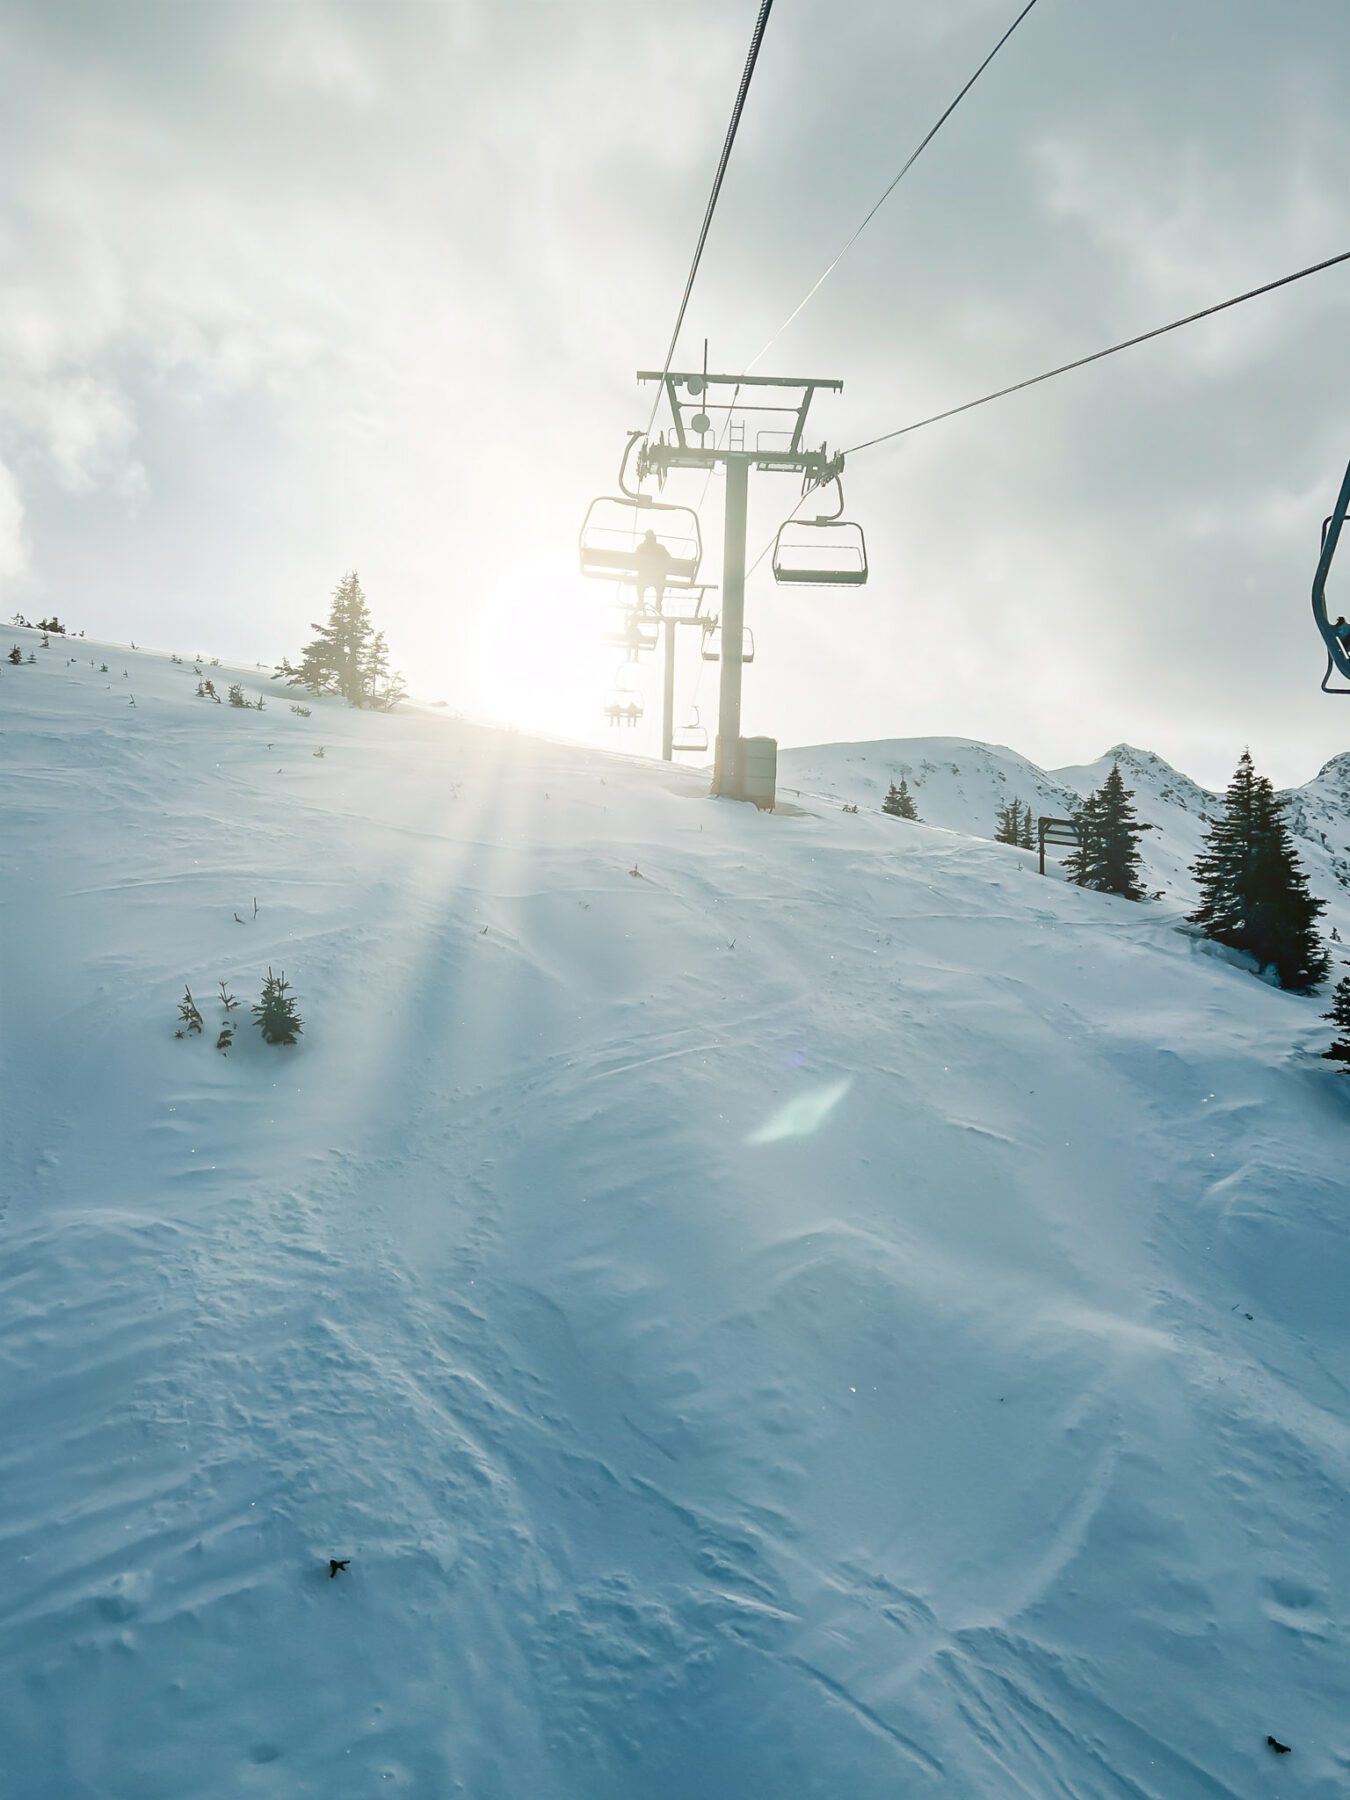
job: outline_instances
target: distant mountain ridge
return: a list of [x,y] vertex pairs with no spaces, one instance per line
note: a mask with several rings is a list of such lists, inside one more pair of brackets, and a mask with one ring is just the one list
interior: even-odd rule
[[[1116,762],[1134,794],[1139,817],[1153,826],[1141,842],[1147,887],[1188,906],[1194,903],[1195,887],[1190,871],[1209,824],[1222,811],[1223,795],[1206,789],[1154,752],[1121,742],[1091,762],[1044,770],[1010,747],[959,738],[934,737],[806,746],[779,752],[780,786],[841,803],[878,807],[891,782],[906,778],[924,823],[980,837],[993,837],[997,811],[1014,796],[1029,804],[1037,815],[1068,816],[1083,796],[1098,787]],[[1284,792],[1288,820],[1315,894],[1329,903],[1324,925],[1350,941],[1350,753],[1333,756],[1309,782]]]

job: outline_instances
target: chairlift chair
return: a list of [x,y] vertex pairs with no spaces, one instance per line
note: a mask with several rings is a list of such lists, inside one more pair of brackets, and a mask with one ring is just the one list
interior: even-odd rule
[[611,724],[635,726],[642,719],[645,709],[644,698],[634,679],[630,667],[625,665],[620,670],[613,684],[606,692],[604,703],[604,714]]
[[772,564],[774,579],[782,584],[821,586],[861,586],[869,579],[865,535],[860,524],[843,518],[844,500],[841,478],[837,475],[831,479],[837,490],[837,506],[833,512],[818,514],[815,518],[785,521],[776,534]]
[[640,582],[650,571],[642,552],[643,537],[649,530],[666,556],[660,563],[660,581],[668,588],[687,588],[695,585],[702,556],[702,543],[698,515],[694,508],[657,501],[649,497],[599,496],[589,504],[579,539],[580,570],[584,577]]
[[626,650],[630,661],[637,659],[640,654],[653,651],[659,642],[660,622],[654,615],[642,613],[631,607],[615,607],[608,609],[602,626],[601,641],[605,644]]
[[707,752],[709,745],[708,731],[700,722],[699,710],[696,706],[691,709],[687,720],[673,729],[671,744],[672,752],[702,754]]
[[1336,687],[1329,685],[1335,672],[1350,684],[1350,625],[1331,619],[1326,596],[1326,584],[1343,526],[1350,511],[1350,465],[1348,465],[1333,512],[1323,522],[1321,551],[1312,586],[1312,603],[1315,620],[1327,651],[1327,668],[1320,685],[1325,693],[1350,694],[1350,686]]
[[[720,662],[722,652],[722,629],[720,623],[710,621],[705,625],[701,645],[701,656],[704,661]],[[744,665],[754,662],[755,648],[753,631],[748,627],[743,627],[741,660]]]

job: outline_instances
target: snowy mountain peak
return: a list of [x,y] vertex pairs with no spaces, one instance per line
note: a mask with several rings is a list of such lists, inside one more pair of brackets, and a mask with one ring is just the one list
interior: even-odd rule
[[[1205,788],[1153,751],[1121,741],[1090,763],[1043,770],[1009,747],[956,738],[921,738],[814,746],[780,753],[780,780],[802,792],[868,808],[878,806],[890,782],[905,775],[924,823],[992,838],[999,809],[1016,796],[1038,815],[1067,816],[1119,766],[1133,795],[1138,817],[1152,827],[1141,843],[1146,887],[1191,909],[1196,897],[1191,871],[1209,825],[1222,809],[1222,796]],[[1312,781],[1289,793],[1287,815],[1316,894],[1330,902],[1325,924],[1350,939],[1350,754],[1334,756]]]

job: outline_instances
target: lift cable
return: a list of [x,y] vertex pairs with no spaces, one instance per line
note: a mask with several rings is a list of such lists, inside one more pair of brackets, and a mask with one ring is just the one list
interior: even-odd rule
[[[747,366],[747,373],[752,372],[772,347],[806,307],[882,208],[896,188],[1035,5],[1037,0],[1027,0],[1021,10],[918,144],[852,234],[797,305],[774,332]],[[702,512],[714,471],[710,466],[696,510]],[[723,426],[723,437],[728,437],[739,389],[734,395]]]
[[909,156],[870,210],[805,295],[747,366],[747,372],[752,371],[813,298],[883,206],[895,189],[1034,6],[1037,0],[1027,0],[1026,4]]
[[920,420],[853,445],[843,453],[849,456],[1044,382],[1258,297],[1349,260],[1349,250],[1327,259],[1075,360]]
[[[850,456],[1036,385],[1162,335],[1350,260],[1350,250],[1320,262],[1088,355],[897,429],[863,441],[850,447],[842,454]],[[776,533],[767,542],[747,572],[747,579],[758,567],[773,546]],[[795,518],[812,490],[808,488],[782,524],[790,523]]]
[[741,118],[773,0],[762,0],[750,46],[684,291],[663,365],[661,382],[656,385],[646,432],[650,434],[676,347]]

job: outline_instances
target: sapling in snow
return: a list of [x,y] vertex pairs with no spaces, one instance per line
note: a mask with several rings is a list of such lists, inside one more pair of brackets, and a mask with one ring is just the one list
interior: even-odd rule
[[283,974],[274,975],[269,966],[260,1001],[253,1008],[264,1041],[270,1044],[293,1045],[302,1030],[302,1024],[294,997]]
[[195,1034],[200,1035],[203,1029],[203,1021],[202,1016],[192,996],[189,988],[185,987],[185,997],[179,1004],[179,1014],[184,1026],[178,1035]]

